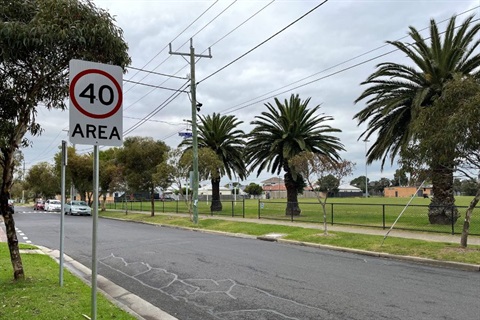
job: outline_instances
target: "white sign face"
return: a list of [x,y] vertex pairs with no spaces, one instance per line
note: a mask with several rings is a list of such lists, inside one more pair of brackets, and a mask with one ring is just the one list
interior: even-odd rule
[[122,106],[123,98],[123,92],[122,88],[123,76],[122,67],[79,60],[71,60],[69,66],[70,93],[69,116],[69,141],[74,144],[114,146],[122,146],[123,142],[123,110]]

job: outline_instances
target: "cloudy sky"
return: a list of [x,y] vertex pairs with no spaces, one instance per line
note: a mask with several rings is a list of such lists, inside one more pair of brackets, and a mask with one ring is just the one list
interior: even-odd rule
[[[418,30],[427,29],[430,19],[436,19],[442,31],[447,26],[445,20],[458,13],[460,22],[473,13],[480,19],[480,0],[332,0],[328,1],[272,0],[224,0],[216,1],[142,0],[106,1],[93,1],[98,7],[108,10],[124,33],[132,60],[131,68],[124,76],[123,127],[128,136],[149,136],[163,141],[174,149],[182,141],[178,133],[188,130],[185,120],[191,119],[191,104],[187,94],[183,93],[167,104],[171,95],[185,83],[190,72],[189,64],[182,56],[169,54],[169,42],[174,52],[188,53],[191,39],[196,53],[206,55],[211,47],[212,58],[201,58],[196,62],[197,100],[203,104],[200,114],[235,114],[243,123],[242,128],[246,133],[251,130],[250,122],[265,109],[264,104],[276,97],[283,101],[292,94],[298,94],[303,99],[311,98],[310,106],[321,105],[321,112],[334,118],[328,124],[343,131],[338,135],[347,150],[341,156],[356,163],[355,173],[346,182],[365,173],[365,142],[357,140],[366,127],[359,127],[352,116],[364,107],[364,103],[353,104],[355,100],[365,88],[359,85],[375,70],[377,64],[383,62],[410,63],[390,46],[384,43],[388,40],[411,41],[406,36],[410,25]],[[68,111],[48,111],[39,107],[38,117],[44,131],[40,137],[32,137],[33,146],[23,149],[27,170],[33,165],[42,161],[52,162],[62,139],[67,140]],[[382,171],[378,162],[367,167],[369,180],[377,180],[384,176],[391,179],[396,168],[388,163]],[[246,182],[259,182],[273,175],[265,172],[258,177],[253,173]],[[91,152],[90,146],[77,145],[78,152]]]

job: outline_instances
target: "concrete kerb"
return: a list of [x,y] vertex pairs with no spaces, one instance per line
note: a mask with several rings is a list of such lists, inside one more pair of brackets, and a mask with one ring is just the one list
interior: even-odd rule
[[135,221],[126,219],[106,217],[101,218],[153,225],[163,227],[213,234],[218,234],[227,236],[252,239],[256,239],[264,241],[276,242],[295,245],[333,250],[358,254],[369,256],[400,260],[418,263],[436,266],[450,268],[467,271],[480,272],[480,265],[464,263],[445,261],[410,256],[396,255],[387,253],[368,251],[364,250],[340,247],[328,245],[311,243],[292,240],[283,239],[280,237],[269,237],[268,235],[258,236],[254,236],[236,233],[232,233],[220,231],[200,229],[188,227],[177,226],[173,226],[165,224],[161,224],[142,221]]

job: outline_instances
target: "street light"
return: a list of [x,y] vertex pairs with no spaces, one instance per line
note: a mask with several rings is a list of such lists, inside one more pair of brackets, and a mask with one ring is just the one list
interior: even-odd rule
[[366,142],[365,143],[365,196],[367,199],[368,195],[368,185],[367,168],[367,143],[371,141],[368,140],[366,139],[362,141]]

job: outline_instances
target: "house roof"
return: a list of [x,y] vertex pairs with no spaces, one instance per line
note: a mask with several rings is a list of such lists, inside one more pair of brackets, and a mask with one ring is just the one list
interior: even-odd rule
[[351,185],[345,184],[341,185],[338,188],[339,191],[348,192],[362,192],[362,190],[361,189]]
[[263,187],[262,187],[264,191],[286,191],[286,188],[284,184],[278,184],[274,185],[263,185]]
[[268,179],[260,182],[263,184],[267,184],[269,185],[276,184],[284,184],[284,180],[282,178],[278,177],[272,177]]

